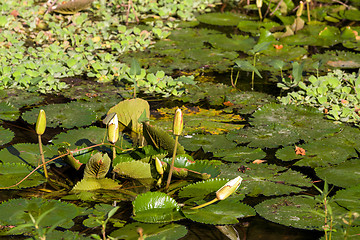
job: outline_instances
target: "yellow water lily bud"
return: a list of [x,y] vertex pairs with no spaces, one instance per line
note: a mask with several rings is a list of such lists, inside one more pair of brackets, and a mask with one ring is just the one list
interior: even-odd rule
[[46,126],[46,116],[45,111],[41,109],[38,115],[38,117],[36,123],[35,129],[37,134],[40,135],[41,135],[45,132]]
[[261,8],[263,4],[263,1],[261,0],[256,0],[256,4],[257,8]]
[[155,158],[155,164],[157,172],[161,175],[163,175],[164,171],[164,169],[160,160],[156,157]]
[[223,200],[230,196],[232,194],[237,190],[241,183],[243,179],[239,176],[233,179],[228,182],[216,192],[216,196],[218,200]]
[[183,117],[182,112],[180,108],[178,108],[175,113],[175,115],[173,125],[173,131],[174,135],[179,136],[181,135],[183,128]]
[[296,13],[296,16],[299,17],[303,14],[302,13],[304,5],[303,1],[300,1],[300,4],[298,9]]
[[108,124],[108,141],[113,144],[116,143],[119,137],[119,133],[118,120],[117,114],[115,114]]

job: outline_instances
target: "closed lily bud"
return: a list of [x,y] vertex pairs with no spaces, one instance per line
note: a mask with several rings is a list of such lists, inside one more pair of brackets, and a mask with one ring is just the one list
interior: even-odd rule
[[228,182],[216,192],[216,196],[218,200],[223,200],[230,196],[232,194],[237,190],[240,185],[242,181],[242,178],[239,176],[233,179]]
[[256,4],[257,8],[261,8],[263,4],[263,1],[261,0],[256,0]]
[[113,144],[116,143],[119,137],[119,133],[118,120],[117,114],[115,114],[113,118],[112,118],[108,124],[108,141]]
[[183,117],[182,112],[180,108],[178,108],[175,113],[175,115],[173,125],[173,134],[177,136],[180,136],[182,132],[183,128]]
[[157,172],[161,175],[163,175],[164,171],[161,161],[156,157],[155,160],[155,164]]
[[46,126],[46,116],[45,111],[41,109],[38,115],[38,117],[36,123],[35,129],[37,134],[40,135],[41,135],[45,132]]
[[302,13],[304,5],[303,1],[300,1],[300,4],[298,9],[296,13],[296,16],[299,17],[303,14]]

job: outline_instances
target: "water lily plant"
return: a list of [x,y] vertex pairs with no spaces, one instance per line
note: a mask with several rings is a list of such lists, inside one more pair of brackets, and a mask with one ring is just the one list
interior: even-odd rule
[[227,198],[236,191],[239,187],[243,179],[239,176],[233,179],[228,182],[223,186],[216,192],[216,198],[210,201],[195,207],[191,208],[192,209],[198,209],[207,206],[220,200],[224,200]]

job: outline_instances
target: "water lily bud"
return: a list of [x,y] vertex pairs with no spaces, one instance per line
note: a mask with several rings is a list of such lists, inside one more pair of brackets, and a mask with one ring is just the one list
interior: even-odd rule
[[174,135],[178,136],[181,135],[183,127],[183,117],[181,109],[178,108],[175,113],[175,115],[173,125],[173,131]]
[[46,116],[45,111],[41,109],[38,115],[38,116],[35,129],[36,129],[36,133],[39,135],[41,135],[45,132],[46,126]]
[[161,175],[163,175],[164,171],[161,161],[156,157],[155,160],[155,164],[157,172]]
[[256,4],[257,8],[261,8],[263,4],[263,1],[261,0],[256,0]]
[[119,137],[119,133],[118,120],[117,114],[115,114],[113,118],[110,121],[108,125],[108,141],[113,144],[117,141]]
[[230,196],[232,194],[237,190],[240,185],[242,181],[242,178],[239,176],[233,179],[228,182],[216,192],[216,196],[218,200],[223,200]]
[[303,1],[300,1],[300,4],[298,9],[296,13],[296,16],[299,17],[303,14],[302,13],[304,5]]

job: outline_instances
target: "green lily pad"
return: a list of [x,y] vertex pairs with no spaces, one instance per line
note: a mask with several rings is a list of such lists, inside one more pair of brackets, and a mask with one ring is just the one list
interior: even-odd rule
[[118,189],[122,186],[115,181],[111,179],[107,178],[84,178],[73,187],[72,192],[74,192],[85,191],[85,192],[97,190],[101,189],[114,190]]
[[244,17],[239,15],[227,12],[228,13],[209,13],[198,16],[197,19],[199,22],[213,25],[224,26],[236,26],[240,21],[244,19]]
[[[324,209],[318,206],[318,202],[313,199],[302,197],[304,196],[293,196],[291,197],[283,197],[266,200],[259,204],[255,206],[255,209],[259,215],[270,221],[289,226],[297,228],[306,229],[313,229],[322,230],[324,223],[324,217],[313,212],[317,212],[320,214],[324,214]],[[333,214],[345,213],[344,209],[338,208],[335,204],[331,204],[332,210],[333,208]],[[334,219],[334,224],[340,220],[338,219]]]
[[179,220],[183,218],[179,211],[180,208],[174,199],[173,199],[164,193],[158,192],[148,192],[137,196],[134,202],[133,200],[134,215],[134,219],[141,222],[154,223],[162,223],[175,221]]
[[82,235],[78,232],[75,232],[67,230],[68,231],[62,231],[54,230],[46,234],[46,237],[49,239],[64,239],[81,240],[91,240],[94,238],[87,236]]
[[238,146],[240,147],[236,147],[227,149],[222,149],[214,152],[214,157],[221,157],[223,161],[234,162],[242,162],[251,161],[264,158],[267,154],[260,148],[256,148],[256,149],[243,146]]
[[226,199],[202,208],[193,210],[185,208],[181,210],[187,219],[188,218],[194,221],[207,224],[218,225],[234,224],[238,223],[238,218],[243,218],[253,216],[256,214],[254,209],[247,205],[242,203],[237,199]]
[[340,164],[334,166],[330,166],[321,168],[317,168],[315,169],[316,173],[316,175],[322,179],[326,179],[329,184],[333,184],[340,187],[348,187],[356,185],[360,182],[360,177],[359,170],[360,164],[358,160],[354,159],[355,160],[349,160]]
[[[243,128],[243,125],[238,123],[244,121],[239,115],[233,114],[228,114],[223,111],[219,110],[211,109],[209,110],[196,107],[192,108],[186,108],[182,109],[184,122],[184,127],[183,134],[201,133],[220,134],[231,130]],[[168,130],[172,129],[172,122],[169,118],[174,111],[174,109],[160,108],[157,113],[166,116],[162,119],[154,122],[157,126],[161,126],[163,130]]]
[[13,106],[9,103],[5,102],[0,102],[0,119],[8,121],[15,121],[20,115],[19,109]]
[[50,227],[54,225],[65,228],[69,228],[73,226],[73,222],[72,219],[79,215],[83,212],[83,209],[73,204],[69,203],[62,202],[57,200],[50,200],[46,199],[36,198],[28,199],[21,198],[17,199],[13,199],[0,204],[0,219],[1,225],[18,225],[27,223],[31,222],[31,219],[29,213],[36,219],[40,219],[38,218],[47,211],[51,210],[50,214],[43,216],[42,221],[39,221],[39,227],[43,228]]
[[[55,145],[62,145],[66,143],[70,144],[69,148],[73,149],[78,148],[85,145],[90,146],[103,142],[106,138],[107,133],[106,128],[102,128],[91,126],[91,127],[79,129],[75,129],[60,133],[53,138],[52,141]],[[120,147],[124,149],[132,147],[132,145],[127,139],[121,138],[116,142],[116,146]],[[81,161],[82,163],[86,163],[89,158],[87,158],[85,162]]]
[[128,224],[124,227],[116,230],[111,233],[110,236],[118,239],[133,240],[138,240],[139,236],[137,230],[141,228],[145,237],[146,234],[146,239],[152,240],[167,239],[171,239],[175,240],[179,239],[183,237],[187,234],[187,230],[185,226],[173,223],[168,225],[151,223],[153,224],[136,222],[134,223]]
[[[0,165],[0,187],[8,187],[13,185],[17,183],[30,173],[33,169],[28,166],[27,164],[23,163],[3,163],[1,164]],[[46,180],[44,176],[37,171],[36,170],[33,174],[24,181],[17,186],[16,187],[16,188],[20,188],[33,187],[43,183],[47,181]]]
[[120,162],[115,165],[113,171],[118,173],[118,174],[122,175],[136,179],[151,179],[152,177],[151,172],[150,165],[151,164],[140,161],[129,161],[125,162]]
[[[207,179],[216,177],[220,174],[220,170],[217,166],[213,165],[207,161],[193,161],[187,157],[181,157],[181,156],[175,158],[174,166],[174,170],[173,174],[176,176],[183,178],[189,177],[193,177],[201,179]],[[168,169],[171,164],[172,158],[165,158],[161,160],[168,164]]]
[[179,197],[182,198],[197,198],[202,199],[206,197],[211,194],[215,197],[215,193],[229,181],[229,179],[221,178],[212,178],[214,179],[210,179],[199,182],[194,183],[182,188],[179,192]]
[[346,189],[337,191],[334,197],[334,201],[338,203],[341,206],[353,212],[360,212],[360,208],[359,204],[360,198],[360,185],[356,185]]
[[197,135],[190,135],[182,136],[179,138],[179,142],[183,145],[186,150],[192,151],[196,151],[201,148],[206,152],[213,152],[222,149],[227,149],[232,148],[236,146],[236,143],[232,142],[233,141],[228,140],[224,134],[214,135],[195,134]]
[[232,132],[227,135],[228,139],[235,141],[238,143],[246,143],[250,142],[248,146],[253,147],[267,147],[272,148],[280,146],[284,146],[298,142],[299,140],[303,140],[307,141],[329,135],[339,131],[341,129],[332,122],[323,118],[323,114],[314,108],[303,107],[299,106],[289,105],[284,106],[279,104],[270,103],[262,107],[253,114],[253,118],[250,122],[254,127],[247,128]]
[[220,166],[221,173],[219,177],[224,177],[230,179],[232,179],[240,175],[243,179],[241,192],[243,192],[249,196],[257,196],[261,194],[267,196],[276,195],[280,195],[299,192],[303,191],[303,188],[308,188],[312,186],[311,180],[304,175],[296,171],[282,167],[268,164],[240,163],[233,163],[224,165],[226,164]]
[[[21,144],[16,144],[3,149],[0,152],[0,160],[4,163],[24,163],[28,165],[36,168],[41,161],[41,159],[39,151],[39,147],[37,144],[33,144],[19,143]],[[57,151],[55,147],[51,145],[47,145],[43,146],[44,156],[45,154],[45,160],[50,160],[53,156],[57,155]]]
[[[52,104],[41,107],[46,113],[47,121],[47,127],[58,127],[69,128],[78,127],[90,125],[96,120],[96,114],[91,110],[81,107],[81,104],[77,102],[72,102],[65,104]],[[31,110],[26,112],[21,117],[30,124],[34,124],[36,122],[39,111],[40,108],[35,108]]]
[[6,91],[5,96],[1,97],[1,101],[10,103],[13,107],[20,108],[25,106],[29,106],[40,103],[44,98],[44,96],[39,96],[39,94],[37,93],[31,93],[27,91],[18,89],[12,89],[6,89]]
[[11,131],[8,129],[6,129],[1,126],[0,127],[0,146],[5,144],[9,142],[14,138],[15,134]]
[[224,34],[220,35],[214,35],[208,40],[211,45],[216,48],[222,49],[226,51],[239,51],[246,52],[252,49],[253,45],[255,45],[255,40],[252,38],[248,36],[238,35],[234,35],[230,38]]

